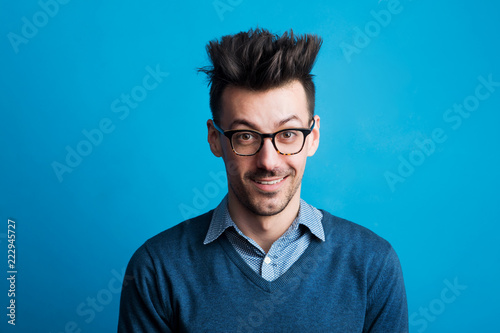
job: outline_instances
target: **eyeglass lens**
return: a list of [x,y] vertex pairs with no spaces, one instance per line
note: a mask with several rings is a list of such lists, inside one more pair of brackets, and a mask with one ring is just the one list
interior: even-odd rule
[[[283,154],[294,154],[299,152],[302,148],[304,141],[304,136],[303,132],[296,130],[284,130],[275,134],[274,143],[277,149]],[[263,138],[260,134],[252,132],[237,132],[232,137],[232,144],[233,148],[237,154],[246,155],[251,155],[256,153],[260,149]]]

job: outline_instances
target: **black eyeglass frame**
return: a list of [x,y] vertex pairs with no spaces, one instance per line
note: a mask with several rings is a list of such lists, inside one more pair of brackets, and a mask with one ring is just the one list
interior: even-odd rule
[[[260,151],[263,146],[265,138],[270,138],[276,151],[280,154],[285,156],[294,155],[300,153],[304,147],[307,136],[311,133],[315,125],[315,118],[312,119],[313,123],[310,128],[289,128],[285,129],[272,133],[261,133],[257,131],[253,130],[244,129],[240,130],[231,130],[223,131],[213,120],[213,125],[218,131],[229,139],[231,146],[232,150],[236,155],[241,156],[251,156],[255,155]],[[232,140],[233,135],[242,132],[247,132],[254,133],[260,136],[261,140],[260,145],[256,152],[252,154],[241,154],[235,151]],[[298,131],[302,132],[304,136],[302,145],[299,151],[292,153],[284,153],[279,150],[276,145],[275,140],[276,135],[287,131]]]

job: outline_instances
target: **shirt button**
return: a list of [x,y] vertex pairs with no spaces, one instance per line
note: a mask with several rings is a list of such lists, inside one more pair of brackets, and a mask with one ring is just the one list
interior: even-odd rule
[[270,258],[266,256],[264,260],[265,263],[268,264],[272,261],[271,260]]

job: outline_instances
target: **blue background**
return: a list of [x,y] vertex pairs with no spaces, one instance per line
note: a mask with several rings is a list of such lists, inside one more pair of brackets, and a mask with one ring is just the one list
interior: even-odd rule
[[[499,9],[497,2],[402,0],[390,16],[376,24],[376,13],[395,5],[395,1],[260,1],[237,0],[120,2],[70,1],[57,7],[31,0],[20,3],[1,1],[0,20],[0,144],[0,247],[2,260],[0,278],[0,332],[115,332],[119,304],[118,281],[132,253],[148,238],[186,218],[215,207],[226,192],[225,183],[213,178],[225,169],[221,160],[213,157],[206,142],[206,121],[210,116],[206,80],[194,70],[209,63],[203,47],[209,40],[258,26],[280,33],[290,28],[299,33],[317,33],[325,39],[315,69],[317,89],[317,114],[321,116],[321,145],[316,155],[309,159],[301,196],[311,204],[368,227],[391,242],[400,256],[406,282],[412,332],[498,332],[499,262],[499,197],[498,154],[500,110],[500,87],[478,88],[485,97],[468,117],[446,122],[447,110],[466,101],[473,104],[480,77],[500,82]],[[7,324],[7,218],[16,220],[17,277],[16,286],[16,327]],[[447,136],[428,156],[419,154],[415,140],[429,140],[437,127]],[[65,164],[69,147],[87,154],[58,177],[53,162]],[[419,163],[391,187],[386,179],[387,171],[397,176],[401,158]],[[141,88],[150,67],[164,73],[153,90]],[[89,146],[83,133],[97,128],[108,120],[108,131]],[[140,99],[126,116],[121,96],[132,92]],[[447,284],[458,284],[462,290],[448,291]],[[430,308],[428,318],[421,314],[424,308]]]

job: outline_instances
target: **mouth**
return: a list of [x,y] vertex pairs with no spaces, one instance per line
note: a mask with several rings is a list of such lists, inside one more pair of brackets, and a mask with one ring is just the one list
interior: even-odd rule
[[267,181],[261,180],[253,180],[256,182],[260,184],[268,185],[272,185],[280,182],[285,178],[283,176],[282,178],[274,180]]
[[271,178],[261,179],[252,179],[252,181],[258,189],[259,189],[264,192],[273,192],[279,189],[283,183],[286,178],[287,180],[288,176],[284,176],[286,177],[275,178],[269,179]]

